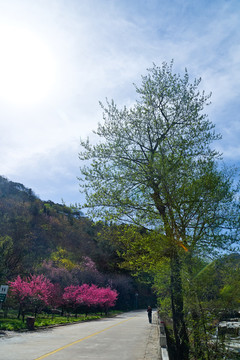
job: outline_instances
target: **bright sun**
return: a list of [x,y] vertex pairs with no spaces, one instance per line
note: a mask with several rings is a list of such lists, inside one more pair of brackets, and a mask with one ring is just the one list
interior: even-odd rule
[[31,106],[42,102],[50,94],[53,89],[56,71],[54,58],[50,50],[44,42],[35,34],[27,29],[19,28],[7,25],[0,25],[0,98],[5,101],[14,105],[25,106]]

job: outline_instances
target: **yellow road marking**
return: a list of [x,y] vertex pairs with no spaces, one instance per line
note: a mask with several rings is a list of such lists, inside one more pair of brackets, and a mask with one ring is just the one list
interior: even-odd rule
[[118,323],[108,327],[104,329],[90,335],[75,341],[59,348],[46,354],[35,359],[36,360],[41,360],[60,351],[65,349],[71,346],[81,342],[84,340],[88,339],[103,332],[112,328],[128,321],[134,318],[132,317],[130,318],[122,321]]

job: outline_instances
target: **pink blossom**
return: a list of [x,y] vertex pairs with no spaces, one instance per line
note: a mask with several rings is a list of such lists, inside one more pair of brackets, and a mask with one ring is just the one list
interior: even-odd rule
[[14,280],[16,281],[8,282],[11,290],[12,296],[16,298],[20,303],[27,302],[33,303],[37,301],[44,303],[45,305],[49,305],[49,303],[52,297],[52,293],[54,292],[54,285],[46,278],[42,275],[37,276],[35,275],[31,275],[24,280],[19,276]]
[[76,307],[80,305],[91,307],[100,307],[106,309],[114,306],[116,302],[118,295],[117,291],[109,288],[100,288],[95,285],[90,285],[84,284],[80,286],[74,286],[72,285],[64,289],[63,299],[65,303],[70,305]]

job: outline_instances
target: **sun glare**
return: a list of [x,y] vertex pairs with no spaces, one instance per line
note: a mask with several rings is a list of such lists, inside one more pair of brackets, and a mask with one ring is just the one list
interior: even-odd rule
[[35,34],[29,30],[6,25],[1,25],[0,30],[0,98],[5,101],[14,105],[25,106],[30,106],[41,102],[46,99],[53,89],[55,78],[55,63],[53,55],[47,45]]

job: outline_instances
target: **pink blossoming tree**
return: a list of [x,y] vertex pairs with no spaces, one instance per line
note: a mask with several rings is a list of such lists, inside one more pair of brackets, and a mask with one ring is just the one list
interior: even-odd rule
[[54,298],[55,288],[53,284],[46,278],[42,275],[37,276],[35,275],[31,275],[25,279],[27,280],[22,279],[19,275],[15,280],[16,281],[9,282],[11,296],[17,300],[19,304],[19,310],[18,319],[22,313],[23,322],[24,321],[24,317],[26,310],[34,310],[35,316],[43,307],[48,305],[52,302]]
[[72,308],[76,311],[80,307],[85,309],[86,313],[89,308],[95,309],[100,308],[107,312],[109,308],[114,306],[116,302],[118,295],[117,291],[113,290],[109,288],[100,288],[95,285],[90,285],[84,284],[80,286],[74,286],[72,285],[64,289],[63,300],[68,308]]
[[22,279],[19,275],[14,281],[9,282],[10,290],[10,296],[18,302],[19,306],[19,311],[18,318],[22,315],[23,322],[26,311],[34,311],[35,317],[44,307],[57,308],[64,305],[69,310],[75,311],[76,315],[79,309],[84,310],[86,314],[91,310],[104,310],[106,314],[109,309],[114,306],[118,297],[118,292],[109,287],[105,288],[86,284],[76,286],[72,285],[64,288],[63,294],[60,284],[54,284],[42,274],[40,275],[31,275],[25,279]]

